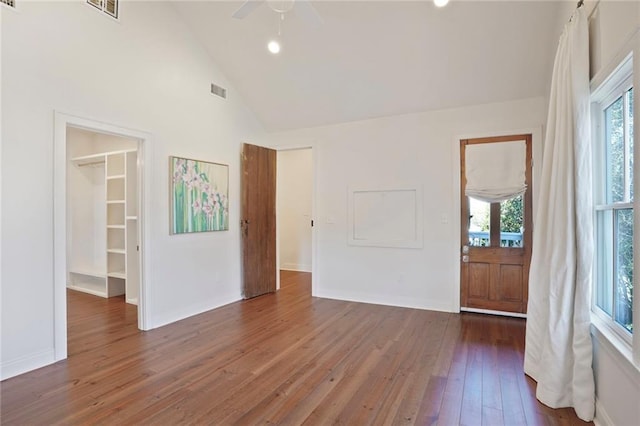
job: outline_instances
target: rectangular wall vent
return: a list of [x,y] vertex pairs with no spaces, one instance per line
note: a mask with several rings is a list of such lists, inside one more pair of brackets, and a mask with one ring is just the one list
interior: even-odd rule
[[0,0],[0,3],[4,4],[10,7],[15,8],[15,0]]
[[[114,18],[118,19],[119,4],[118,0],[86,0],[87,3],[93,6]],[[6,0],[0,0],[1,2]],[[14,1],[10,0],[8,1]]]
[[227,90],[224,88],[216,85],[212,83],[211,86],[211,93],[218,96],[226,99],[227,95]]

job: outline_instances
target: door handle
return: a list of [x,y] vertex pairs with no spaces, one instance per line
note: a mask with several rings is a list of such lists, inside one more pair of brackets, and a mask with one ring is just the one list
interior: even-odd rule
[[469,252],[469,246],[467,245],[463,245],[462,248],[462,253],[464,254],[468,254]]
[[467,255],[463,255],[462,258],[462,262],[464,263],[468,263],[469,261],[469,256]]

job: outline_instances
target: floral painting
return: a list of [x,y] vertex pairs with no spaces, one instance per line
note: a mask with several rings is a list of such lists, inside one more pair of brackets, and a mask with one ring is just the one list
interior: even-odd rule
[[170,157],[171,187],[171,233],[176,234],[198,232],[229,230],[228,191],[228,165],[188,159],[177,157]]

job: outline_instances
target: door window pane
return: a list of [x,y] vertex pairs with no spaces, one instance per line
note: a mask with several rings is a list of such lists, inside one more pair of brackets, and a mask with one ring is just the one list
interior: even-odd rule
[[615,319],[617,322],[630,331],[632,331],[632,311],[633,289],[633,209],[616,210],[616,268]]
[[524,229],[523,196],[521,195],[500,203],[500,247],[523,247],[522,238]]
[[490,246],[490,203],[484,202],[468,196],[469,214],[470,214],[468,231],[469,237],[469,246],[486,247]]

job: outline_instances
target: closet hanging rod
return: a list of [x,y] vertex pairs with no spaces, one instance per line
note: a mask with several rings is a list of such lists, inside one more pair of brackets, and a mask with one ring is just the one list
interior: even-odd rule
[[85,162],[77,162],[77,166],[79,167],[90,166],[94,167],[105,163],[105,162],[103,159],[102,161],[98,160],[93,160],[95,161]]
[[132,152],[137,152],[137,149],[124,149],[126,150],[121,150],[104,152],[71,158],[70,160],[78,166],[104,164],[107,157],[112,155],[125,154]]

